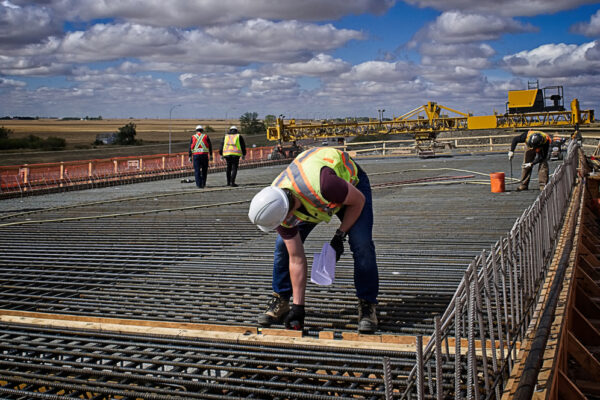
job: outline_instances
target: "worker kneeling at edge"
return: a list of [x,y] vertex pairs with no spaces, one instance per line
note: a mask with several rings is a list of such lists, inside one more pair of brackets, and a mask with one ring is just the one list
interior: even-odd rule
[[[354,260],[354,280],[358,302],[358,332],[371,333],[377,329],[376,305],[379,286],[379,282],[374,243],[372,239],[373,215],[371,188],[367,175],[346,153],[333,148],[318,147],[303,152],[275,179],[271,186],[263,189],[253,198],[249,210],[249,219],[265,232],[276,230],[278,234],[275,245],[272,287],[274,292],[265,312],[258,317],[259,325],[266,326],[283,321],[287,329],[303,330],[305,314],[304,308],[308,266],[303,244],[309,233],[319,222],[329,222],[335,213],[342,222],[330,242],[338,261],[344,250],[344,242],[347,235]],[[294,301],[290,307],[290,296]]]
[[521,180],[517,191],[527,190],[528,188],[534,164],[539,164],[538,171],[539,189],[543,190],[548,181],[549,175],[548,159],[550,146],[552,140],[551,136],[543,132],[531,130],[513,138],[510,150],[508,156],[510,161],[514,156],[514,151],[519,143],[526,143],[526,148],[523,159]]

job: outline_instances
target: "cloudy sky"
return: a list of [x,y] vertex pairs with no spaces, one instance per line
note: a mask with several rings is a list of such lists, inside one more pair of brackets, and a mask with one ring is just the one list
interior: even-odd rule
[[482,115],[504,110],[508,90],[527,88],[528,81],[539,80],[540,86],[563,85],[567,104],[576,96],[584,109],[600,110],[600,3],[584,0],[137,0],[0,0],[0,115],[27,116],[99,116],[106,118],[183,118],[233,118],[248,111],[289,117],[320,118],[339,116],[378,116],[378,109],[386,109],[385,117],[398,116],[431,100],[457,110]]

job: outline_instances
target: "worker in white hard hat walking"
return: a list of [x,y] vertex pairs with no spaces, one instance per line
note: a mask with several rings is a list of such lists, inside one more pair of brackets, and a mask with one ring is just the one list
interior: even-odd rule
[[[263,231],[277,230],[278,235],[275,246],[272,287],[274,292],[265,312],[258,317],[259,325],[266,326],[283,321],[288,329],[303,330],[305,314],[304,308],[307,279],[307,261],[303,244],[310,231],[320,222],[329,222],[334,213],[340,219],[341,223],[330,243],[338,261],[344,250],[344,242],[347,236],[354,259],[354,280],[358,304],[358,331],[362,333],[373,333],[377,328],[376,304],[379,287],[379,282],[374,243],[372,239],[373,215],[371,189],[367,174],[344,152],[330,147],[318,147],[303,152],[275,179],[271,186],[263,189],[253,198],[249,210],[249,219]],[[289,306],[291,296],[294,304]]]
[[243,137],[239,134],[236,126],[231,126],[227,134],[225,135],[219,151],[220,155],[225,159],[227,164],[226,169],[227,186],[237,187],[238,185],[235,183],[240,157],[245,157],[246,153],[246,146]]
[[518,191],[528,190],[529,183],[532,175],[533,166],[539,163],[538,171],[539,189],[543,190],[549,179],[549,171],[548,160],[550,144],[552,140],[551,136],[541,131],[530,130],[519,135],[513,138],[508,156],[510,161],[514,156],[514,151],[519,143],[525,143],[526,147],[524,154],[522,168],[522,175]]
[[189,160],[193,163],[195,174],[195,183],[198,188],[203,188],[206,186],[207,174],[209,162],[213,160],[212,151],[212,145],[209,136],[205,133],[202,125],[197,125],[193,136],[191,137],[189,149]]

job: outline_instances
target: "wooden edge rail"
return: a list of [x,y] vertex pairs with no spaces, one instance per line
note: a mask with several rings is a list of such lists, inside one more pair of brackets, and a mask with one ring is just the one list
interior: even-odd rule
[[[308,346],[320,346],[342,348],[353,348],[415,352],[417,340],[416,336],[393,335],[389,334],[371,335],[348,332],[342,332],[342,339],[334,339],[335,333],[331,331],[324,331],[320,333],[318,338],[303,336],[301,331],[257,327],[163,321],[126,319],[46,313],[12,310],[0,310],[0,321],[6,323],[13,323],[79,329],[83,329],[124,333],[200,338],[210,340],[224,340],[238,342],[293,344]],[[461,340],[461,348],[466,349],[467,345],[466,340]],[[454,347],[454,339],[449,337],[449,345]],[[482,344],[479,340],[476,345],[480,350]],[[426,343],[432,338],[426,337],[422,341]],[[490,342],[486,341],[485,345],[491,350]]]

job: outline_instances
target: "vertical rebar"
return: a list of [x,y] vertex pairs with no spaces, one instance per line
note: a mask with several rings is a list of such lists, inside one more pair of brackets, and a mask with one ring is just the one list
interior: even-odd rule
[[462,306],[460,296],[455,297],[455,310],[457,310],[455,314],[455,361],[454,365],[455,379],[455,400],[461,400],[462,398],[461,382],[462,372],[461,342],[462,338],[461,332],[462,310]]
[[442,369],[442,351],[441,342],[440,321],[440,317],[435,315],[434,322],[435,353],[436,369],[436,396],[438,400],[443,400],[443,387],[442,383],[443,378]]
[[387,400],[393,400],[393,392],[392,377],[390,361],[389,357],[383,357],[383,370],[384,376],[385,398]]
[[417,361],[416,370],[416,374],[417,388],[416,386],[417,394],[417,400],[424,400],[424,376],[423,353],[422,336],[418,335],[416,338],[416,357]]

